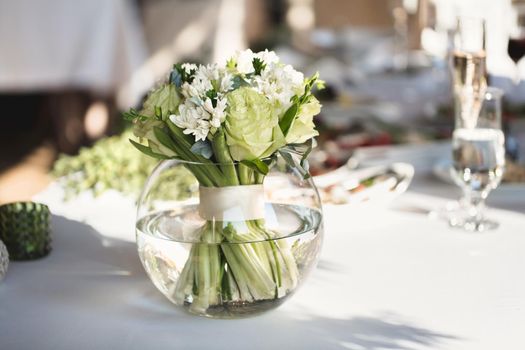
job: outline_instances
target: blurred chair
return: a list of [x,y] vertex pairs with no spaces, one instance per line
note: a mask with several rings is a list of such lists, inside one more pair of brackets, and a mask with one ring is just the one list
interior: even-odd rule
[[[0,2],[0,88],[0,94],[5,96],[16,95],[29,98],[33,95],[43,96],[41,109],[47,111],[39,115],[53,125],[53,131],[60,151],[73,152],[82,143],[105,132],[115,120],[110,118],[115,108],[114,100],[115,94],[130,78],[133,72],[144,61],[146,54],[141,27],[133,2],[124,0],[93,0],[89,1],[59,0],[19,0]],[[12,98],[7,106],[21,118],[35,118]]]

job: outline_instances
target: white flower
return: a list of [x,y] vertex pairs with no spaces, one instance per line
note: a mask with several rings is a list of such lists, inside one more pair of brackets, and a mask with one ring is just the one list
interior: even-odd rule
[[[182,94],[186,99],[178,108],[178,114],[174,114],[170,116],[170,120],[186,134],[190,134],[194,135],[196,140],[205,140],[209,133],[214,128],[219,128],[224,121],[226,116],[225,112],[227,103],[225,96],[233,87],[233,75],[227,72],[214,63],[206,66],[198,66],[193,79],[191,83],[185,82],[181,87]],[[212,100],[207,94],[211,90],[216,90],[216,97]]]
[[297,92],[301,92],[303,83],[304,83],[304,77],[303,73],[297,71],[290,65],[285,65],[283,69],[284,74],[284,78],[291,84],[293,89],[298,90],[300,90]]
[[279,62],[279,58],[274,51],[269,51],[266,49],[265,51],[261,51],[255,54],[255,58],[256,57],[262,60],[266,65],[275,64]]
[[216,64],[210,64],[206,65],[203,65],[199,66],[195,74],[195,78],[196,80],[200,80],[206,82],[214,81],[219,79],[219,66]]
[[304,78],[303,74],[295,70],[289,65],[284,66],[279,64],[269,64],[261,73],[261,75],[253,78],[253,83],[256,90],[267,97],[275,106],[279,115],[282,115],[291,105],[291,98],[295,95],[301,94],[304,87]]
[[242,74],[247,74],[252,73],[254,72],[253,61],[254,57],[254,53],[249,49],[244,51],[238,52],[235,58],[237,71]]
[[212,127],[218,128],[225,119],[225,112],[227,101],[226,99],[218,99],[215,107],[214,108],[211,99],[207,98],[204,102],[202,108],[211,116],[210,123]]
[[220,81],[219,92],[224,93],[228,92],[228,91],[232,90],[233,86],[233,78],[232,74],[225,72]]
[[184,69],[184,70],[186,74],[190,74],[192,70],[197,70],[197,65],[189,63],[185,63],[180,66]]
[[205,96],[206,92],[214,88],[209,80],[198,79],[195,77],[191,84],[186,81],[182,86],[182,93],[184,97],[188,98],[194,98],[201,99],[202,96]]
[[176,126],[182,129],[194,129],[196,126],[196,120],[188,113],[181,113],[177,115],[175,114],[170,115],[169,118]]
[[214,109],[212,101],[210,98],[206,98],[206,99],[203,104],[203,109],[209,113],[212,114]]
[[221,123],[225,121],[226,115],[225,111],[227,104],[227,99],[225,98],[223,99],[217,99],[217,103],[216,106],[213,111],[212,116],[211,122],[210,122],[212,126],[217,128],[220,127]]
[[187,82],[186,82],[182,84],[181,89],[182,94],[185,98],[189,98],[196,97],[200,96],[200,92],[196,89],[196,87],[191,84],[190,84]]
[[208,135],[210,128],[210,124],[209,120],[212,116],[201,106],[196,106],[189,101],[187,101],[179,106],[179,114],[173,114],[169,116],[169,119],[178,127],[182,129],[185,134],[193,134],[196,141],[201,140],[205,140]]

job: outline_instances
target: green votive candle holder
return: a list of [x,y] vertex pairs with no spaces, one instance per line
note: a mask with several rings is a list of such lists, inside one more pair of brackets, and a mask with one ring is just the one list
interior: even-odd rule
[[49,254],[51,250],[50,219],[50,211],[47,205],[31,202],[17,202],[5,204],[0,206],[0,238],[6,246],[9,253],[10,260],[31,260],[41,258]]

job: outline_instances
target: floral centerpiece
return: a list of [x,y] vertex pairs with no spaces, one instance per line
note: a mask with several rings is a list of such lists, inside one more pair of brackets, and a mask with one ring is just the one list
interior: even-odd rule
[[[198,230],[198,241],[203,243],[192,246],[187,260],[178,277],[171,299],[180,304],[191,301],[190,312],[205,313],[208,308],[229,302],[247,302],[280,298],[294,290],[298,282],[297,264],[290,248],[284,241],[271,241],[276,234],[266,227],[261,193],[264,179],[279,157],[292,166],[305,178],[309,177],[306,158],[312,146],[312,138],[318,135],[312,118],[320,112],[321,104],[312,94],[313,87],[323,87],[317,74],[307,78],[290,66],[282,63],[273,51],[254,52],[247,50],[235,55],[224,64],[195,65],[190,63],[176,64],[170,74],[168,80],[150,93],[140,111],[131,109],[124,117],[133,122],[135,134],[141,142],[130,140],[137,149],[152,157],[160,159],[180,159],[198,181],[200,194],[199,214],[206,222]],[[223,214],[233,205],[241,206],[242,213],[234,217]],[[234,242],[261,242],[253,245],[240,245],[225,244]]]

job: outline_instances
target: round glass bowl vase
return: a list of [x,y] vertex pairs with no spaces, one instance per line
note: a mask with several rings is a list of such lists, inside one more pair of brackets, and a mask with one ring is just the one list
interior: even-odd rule
[[291,296],[305,281],[317,262],[323,239],[323,228],[321,202],[313,181],[302,176],[300,170],[279,159],[265,177],[242,164],[193,163],[176,160],[164,160],[156,167],[148,179],[138,204],[136,231],[139,256],[146,271],[155,286],[174,304],[193,314],[216,318],[234,318],[247,317],[276,308]]

